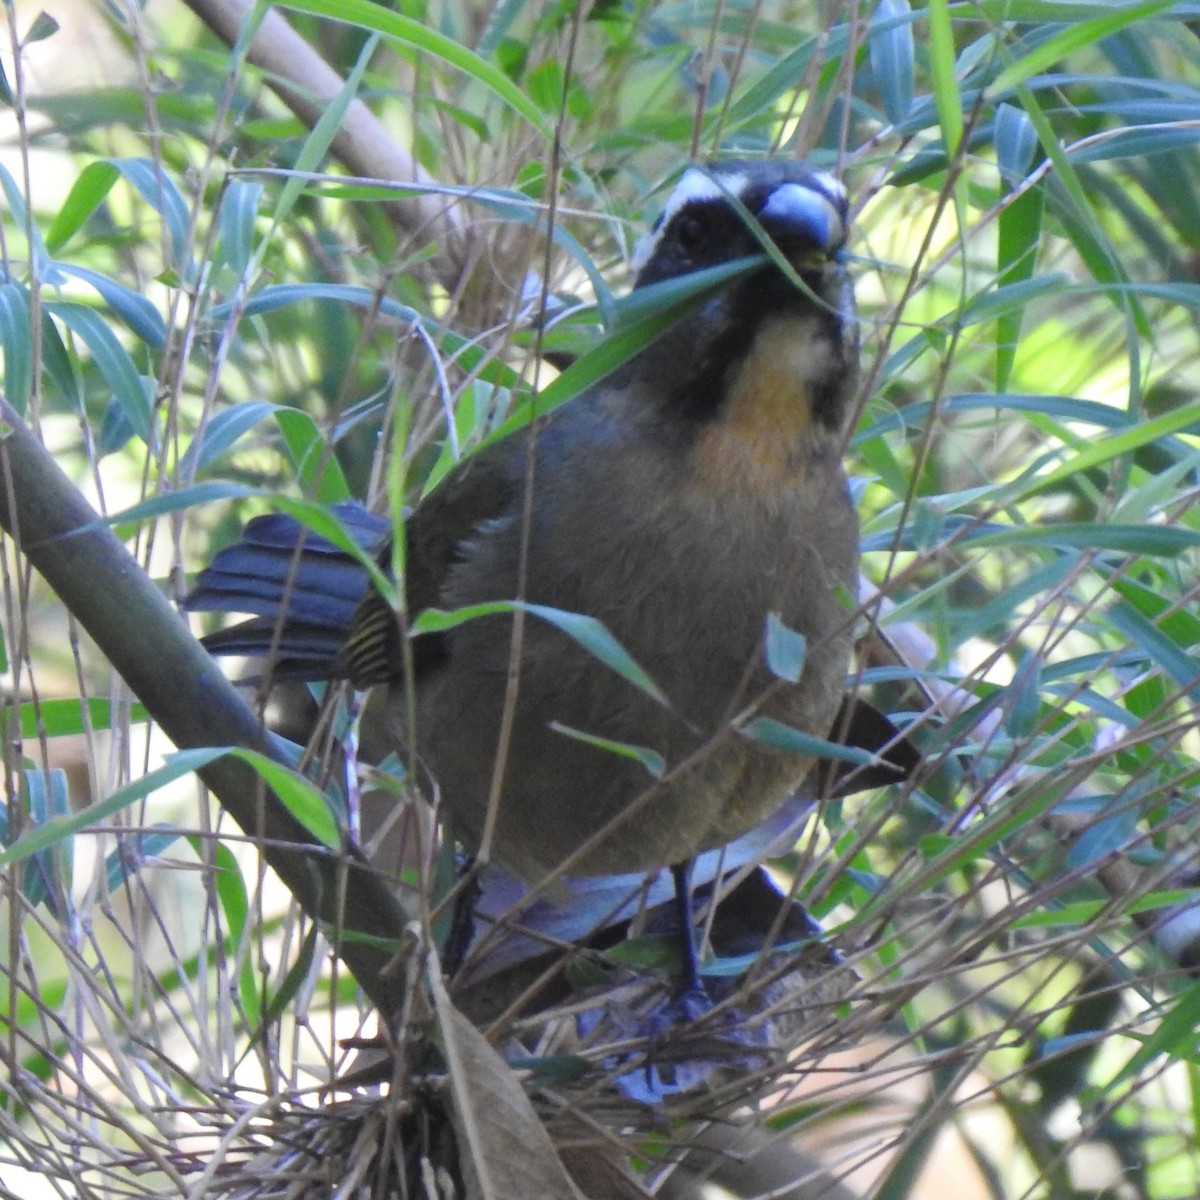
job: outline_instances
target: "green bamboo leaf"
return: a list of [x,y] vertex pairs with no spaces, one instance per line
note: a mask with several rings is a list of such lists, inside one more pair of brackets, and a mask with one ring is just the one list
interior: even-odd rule
[[755,718],[741,727],[740,731],[743,735],[766,745],[808,757],[841,761],[862,766],[878,764],[880,760],[873,754],[859,747],[847,746],[802,732],[771,718]]
[[767,618],[765,653],[768,668],[779,678],[792,683],[798,683],[802,673],[807,651],[807,641],[803,635],[785,625],[777,613],[771,612]]
[[1134,328],[1143,339],[1151,339],[1150,323],[1142,307],[1122,286],[1127,283],[1121,263],[1089,201],[1087,193],[1072,163],[1060,145],[1051,120],[1032,91],[1021,81],[1015,85],[1017,97],[1034,126],[1041,144],[1055,168],[1055,173],[1046,183],[1045,196],[1051,202],[1070,239],[1095,279],[1112,287],[1109,294],[1121,312],[1131,320],[1131,332],[1126,344],[1134,377],[1139,373],[1137,340],[1131,335]]
[[28,406],[33,380],[31,303],[28,291],[22,283],[11,282],[0,284],[0,344],[4,357],[5,385],[6,397],[19,414],[24,415]]
[[19,706],[19,718],[22,738],[33,740],[44,734],[49,738],[78,735],[90,729],[105,730],[113,728],[115,720],[143,723],[150,719],[144,705],[117,706],[107,699],[89,698],[85,700],[75,699],[55,699],[24,703]]
[[[29,861],[21,875],[21,888],[23,896],[32,907],[45,902],[59,920],[69,919],[68,913],[62,911],[58,899],[71,893],[74,859],[72,842],[68,839],[53,848],[40,852]],[[27,806],[29,820],[35,829],[71,812],[68,775],[64,770],[56,768],[46,770],[29,766],[22,773],[23,797]]]
[[1193,1064],[1197,1063],[1196,1031],[1200,1026],[1200,980],[1184,989],[1171,1003],[1156,1029],[1148,1036],[1129,1034],[1142,1044],[1106,1087],[1114,1089],[1140,1075],[1160,1056],[1168,1055]]
[[95,523],[97,527],[133,525],[165,515],[216,502],[251,497],[262,493],[246,485],[222,481],[207,481],[171,491],[163,491],[147,500],[126,508],[108,516]]
[[1143,477],[1140,471],[1131,478],[1129,488],[1112,509],[1111,518],[1119,524],[1153,520],[1161,513],[1173,507],[1188,480],[1195,477],[1200,469],[1200,447],[1185,452],[1171,465]]
[[[1041,190],[1034,188],[1019,196],[1001,211],[998,223],[997,266],[998,283],[1001,289],[1014,289],[1031,280],[1036,264],[1037,252],[1041,237],[1044,203]],[[1004,391],[1009,383],[1016,355],[1025,309],[1023,303],[1011,307],[997,318],[996,349],[996,386],[998,391]]]
[[929,52],[932,92],[946,152],[951,160],[957,154],[962,141],[964,126],[961,97],[957,79],[953,35],[948,0],[930,0],[927,10],[929,34]]
[[[212,842],[211,851],[200,845],[198,839],[191,839],[193,848],[203,862],[207,853],[211,853],[212,859],[214,887],[224,920],[229,944],[236,950],[240,950],[252,933],[253,908],[248,888],[240,866],[230,847],[221,841]],[[262,1006],[253,953],[243,953],[238,956],[241,964],[237,977],[238,999],[250,1027],[257,1030],[262,1020]],[[318,932],[314,924],[313,933]]]
[[105,857],[105,881],[110,891],[116,892],[125,887],[142,869],[147,863],[167,852],[181,837],[180,830],[175,826],[160,825],[144,831],[122,833],[120,846]]
[[151,771],[106,799],[73,813],[53,818],[26,833],[13,844],[0,851],[0,867],[23,860],[38,852],[60,844],[66,839],[105,820],[116,813],[147,798],[156,791],[180,778],[199,770],[228,751],[219,747],[174,752],[163,767]]
[[57,33],[60,27],[58,22],[45,11],[40,11],[34,19],[29,29],[20,42],[23,47],[45,40]]
[[[1062,26],[1059,31],[1034,47],[1025,49],[1019,58],[1000,72],[988,87],[989,95],[996,96],[1009,91],[1050,69],[1062,60],[1091,47],[1105,38],[1131,25],[1169,9],[1172,0],[1150,0],[1150,2],[1106,11],[1103,15]],[[1064,5],[1059,10],[1058,22],[1073,15],[1069,6]],[[1080,13],[1096,10],[1080,5]]]
[[42,331],[42,364],[47,374],[60,395],[67,400],[71,411],[81,414],[84,410],[83,400],[76,371],[76,366],[51,316],[43,309],[41,321]]
[[280,191],[272,216],[273,228],[277,228],[286,221],[294,206],[308,185],[302,174],[319,170],[327,156],[333,140],[343,125],[346,111],[355,99],[366,69],[377,48],[378,40],[375,36],[364,40],[354,66],[337,92],[323,104],[321,115],[302,145],[294,167],[296,173],[289,177]]
[[471,620],[523,611],[553,625],[618,674],[663,705],[670,705],[667,697],[600,621],[593,617],[546,606],[515,601],[495,601],[451,610],[427,609],[416,618],[411,627],[414,635],[446,631]]
[[89,284],[99,293],[113,313],[136,335],[152,349],[161,350],[165,345],[167,334],[166,325],[158,311],[146,296],[100,273],[78,265],[56,262],[55,266],[61,273],[78,278]]
[[274,416],[286,443],[303,491],[325,504],[332,504],[351,498],[351,492],[339,462],[330,445],[313,418],[302,410],[276,406]]
[[1110,586],[1116,592],[1145,619],[1152,622],[1157,630],[1177,648],[1200,646],[1200,616],[1187,608],[1175,608],[1167,596],[1124,575],[1114,572],[1105,572]]
[[105,407],[96,440],[96,450],[100,458],[120,451],[136,436],[136,432],[120,404],[115,397],[110,397]]
[[1082,522],[1006,529],[981,528],[978,534],[968,534],[961,540],[965,544],[980,546],[1034,545],[1091,550],[1108,550],[1129,554],[1171,557],[1200,546],[1200,532],[1174,526],[1134,525],[1123,526]]
[[1018,108],[1007,104],[997,105],[993,135],[999,172],[1006,187],[1011,190],[1019,186],[1025,179],[1033,162],[1034,155],[1038,147],[1037,133],[1027,114]]
[[571,727],[556,721],[551,723],[552,729],[572,739],[605,751],[640,763],[653,778],[661,778],[666,772],[666,762],[661,754],[647,747],[600,737]]
[[1176,154],[1189,149],[1200,142],[1200,130],[1190,126],[1150,129],[1133,128],[1106,132],[1083,145],[1069,147],[1067,154],[1073,164],[1166,154]]
[[143,198],[163,219],[171,247],[171,265],[179,274],[186,274],[185,252],[187,247],[190,218],[188,206],[172,179],[149,158],[112,158],[107,161],[118,170]]
[[[1044,203],[1040,190],[1033,187],[1001,210],[998,225],[998,291],[1019,287],[1032,279],[1041,232]],[[1038,145],[1036,131],[1026,113],[1010,105],[998,105],[993,136],[1002,183],[1010,190],[1019,186],[1026,177]],[[1024,313],[1023,303],[999,315],[996,334],[996,370],[997,390],[1002,391],[1007,388],[1015,360]]]
[[1120,798],[1106,797],[1107,805],[1099,809],[1096,815],[1076,838],[1068,849],[1067,862],[1071,868],[1082,872],[1106,861],[1110,861],[1117,855],[1129,852],[1132,839],[1136,838],[1138,824],[1143,815],[1139,807],[1131,804],[1123,794]]
[[[795,89],[797,80],[803,79],[813,54],[819,50],[827,60],[835,60],[847,51],[849,32],[847,25],[837,25],[819,38],[811,36],[803,37],[799,44],[782,55],[762,73],[747,73],[745,83],[736,94],[725,115],[725,123],[731,127],[756,120],[786,93]],[[680,54],[685,57],[693,52],[684,45]]]
[[[982,412],[1019,412],[1043,416],[1064,422],[1080,422],[1108,430],[1132,431],[1138,423],[1127,411],[1109,405],[1072,396],[985,392],[953,395],[939,401],[937,407],[939,414]],[[920,401],[902,410],[879,410],[859,437],[882,437],[909,427],[921,427],[929,418],[933,408],[929,401]]]
[[[328,302],[345,304],[369,312],[377,311],[386,316],[418,327],[445,356],[446,360],[461,366],[464,372],[476,373],[487,382],[506,387],[518,387],[521,382],[521,374],[486,352],[477,339],[469,339],[444,328],[440,322],[427,320],[423,314],[389,296],[380,297],[374,289],[352,285],[306,283],[271,285],[256,293],[238,314],[244,320],[296,304],[311,302]],[[227,303],[213,307],[211,315],[213,321],[225,320],[233,313],[233,304]]]
[[1200,703],[1200,660],[1185,651],[1166,633],[1145,618],[1130,602],[1122,601],[1107,609],[1107,615],[1115,630],[1125,636],[1156,662],[1195,703]]
[[427,24],[365,0],[289,0],[283,7],[378,32],[385,37],[431,57],[440,59],[476,81],[526,120],[543,136],[549,138],[552,133],[550,125],[537,107],[504,73],[462,44],[437,32]]
[[194,436],[180,462],[179,473],[183,479],[192,479],[222,455],[232,449],[243,436],[265,419],[276,412],[277,406],[264,401],[248,401],[232,405],[214,414]]
[[[314,976],[314,964],[320,949],[320,927],[314,923],[309,928],[299,948],[296,957],[276,991],[264,1003],[256,999],[258,1019],[255,1023],[256,1030],[272,1028],[288,1013],[297,996],[301,994]],[[252,975],[251,979],[257,998],[257,983]],[[248,1017],[251,1010],[246,1009]]]
[[258,774],[300,824],[322,844],[334,850],[342,849],[345,839],[328,798],[311,780],[257,751],[237,747],[231,753],[249,764]]
[[36,221],[32,219],[22,190],[7,168],[0,162],[0,185],[11,212],[13,225],[30,239],[30,256],[38,265],[38,272],[44,278],[50,278],[53,274],[49,256]]
[[1087,445],[1055,469],[1031,478],[1027,474],[1020,487],[1020,495],[1027,496],[1058,486],[1080,474],[1190,427],[1200,421],[1200,400],[1151,419],[1138,422]]
[[1028,653],[1023,656],[1013,680],[1005,690],[1004,701],[1005,721],[1004,725],[1006,733],[1015,740],[1030,738],[1036,727],[1042,711],[1041,691],[1043,684],[1041,671],[1042,663],[1038,654]]
[[893,124],[900,124],[910,113],[913,98],[915,61],[912,11],[908,0],[881,0],[871,18],[868,43],[871,70],[883,101],[884,112]]
[[[1200,532],[1176,526],[1156,525],[1116,525],[1082,522],[1032,526],[1007,527],[989,523],[976,523],[967,517],[948,517],[941,530],[941,538],[954,541],[961,547],[994,547],[1024,545],[1050,550],[1072,549],[1115,552],[1153,557],[1173,557],[1200,546]],[[906,529],[899,538],[893,529],[865,537],[862,542],[863,552],[898,549],[915,549],[919,545]]]
[[600,621],[590,616],[535,604],[514,605],[551,624],[570,637],[601,662],[664,706],[670,706],[667,697]]
[[533,398],[523,404],[484,441],[483,446],[501,440],[526,427],[535,416],[544,416],[603,380],[679,321],[681,317],[737,278],[761,264],[762,256],[753,256],[638,289],[614,302],[618,326]]
[[566,89],[566,81],[562,65],[552,58],[540,63],[527,73],[524,82],[524,89],[538,106],[549,118],[554,119],[561,111]]
[[255,224],[263,188],[260,183],[235,178],[227,184],[222,195],[218,216],[219,237],[218,255],[239,279],[246,275],[253,249]]
[[91,162],[78,176],[68,193],[45,236],[46,245],[50,253],[56,253],[67,243],[104,201],[120,174],[116,166],[106,161]]
[[147,387],[127,352],[98,313],[82,305],[56,302],[45,304],[45,310],[64,322],[87,346],[97,367],[103,376],[123,414],[136,434],[149,445],[153,445],[152,416]]

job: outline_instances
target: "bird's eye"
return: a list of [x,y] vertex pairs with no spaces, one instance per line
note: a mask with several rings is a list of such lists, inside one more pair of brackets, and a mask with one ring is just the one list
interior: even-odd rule
[[702,221],[695,217],[685,216],[678,221],[675,232],[676,240],[682,249],[689,251],[696,249],[702,241],[704,228]]

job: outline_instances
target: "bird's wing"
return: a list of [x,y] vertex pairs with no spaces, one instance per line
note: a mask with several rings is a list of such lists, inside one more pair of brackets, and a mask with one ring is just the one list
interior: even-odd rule
[[[461,547],[482,524],[511,512],[520,494],[519,455],[511,442],[496,442],[459,463],[436,490],[420,503],[406,521],[405,587],[407,611],[412,616],[438,605],[448,572],[459,557]],[[403,635],[393,609],[375,589],[367,587],[343,632],[336,673],[346,675],[359,689],[402,679],[405,671]],[[411,662],[417,675],[434,668],[444,658],[445,646],[443,635],[427,634],[412,641]]]
[[[268,659],[267,673],[276,680],[296,679],[313,680],[328,678],[370,580],[358,560],[287,514],[271,512],[248,521],[237,542],[221,550],[198,576],[184,604],[188,610],[254,614],[252,618],[206,636],[203,640],[210,653]],[[356,504],[341,504],[333,510],[346,532],[371,556],[383,555],[390,539],[390,524]]]
[[[206,636],[203,643],[214,654],[269,658],[271,678],[316,680],[347,675],[361,687],[398,678],[404,668],[400,632],[393,610],[373,588],[359,559],[313,532],[289,514],[271,513],[250,520],[236,543],[220,551],[198,577],[184,604],[188,610],[254,614],[252,618]],[[406,595],[408,611],[414,614],[435,605],[459,546],[483,522],[501,515],[513,505],[519,481],[513,470],[514,449],[503,441],[463,460],[407,520]],[[333,509],[343,528],[366,553],[386,568],[392,560],[392,523],[356,503],[344,503]],[[418,671],[437,660],[442,650],[436,635],[415,641],[413,660]]]
[[520,497],[521,433],[512,438],[494,443],[462,460],[430,495],[423,499],[406,521],[406,599],[410,614],[438,605],[448,572],[458,558],[462,544],[476,532],[481,524],[512,512]]

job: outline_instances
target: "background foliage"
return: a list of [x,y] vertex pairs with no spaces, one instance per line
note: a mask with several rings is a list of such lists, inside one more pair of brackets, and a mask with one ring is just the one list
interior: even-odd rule
[[[747,2],[496,4],[300,0],[281,11],[349,82],[313,125],[286,110],[264,72],[177,4],[7,10],[0,312],[5,394],[106,514],[138,556],[170,595],[252,514],[287,498],[409,503],[540,386],[571,394],[602,373],[633,242],[689,156],[799,154],[844,176],[856,200],[852,253],[864,325],[862,412],[848,453],[864,520],[864,624],[875,622],[860,681],[922,743],[927,762],[910,784],[825,806],[794,855],[775,865],[837,937],[862,977],[848,1024],[762,1104],[772,1142],[846,1177],[847,1196],[935,1196],[949,1175],[961,1197],[1193,1197],[1200,1189],[1195,985],[1175,965],[1191,939],[1154,937],[1170,905],[1189,903],[1195,847],[1200,651],[1200,361],[1200,65],[1194,7],[1164,3],[795,4]],[[242,839],[190,796],[144,782],[164,751],[142,711],[19,557],[7,555],[4,579],[6,842],[131,784],[117,827],[49,837],[6,869],[1,1184],[15,1194],[196,1193],[218,1132],[239,1112],[226,1089],[264,1098],[331,1078],[363,1017]],[[334,130],[357,93],[425,173],[428,209],[395,213],[396,187],[351,176],[328,153]],[[627,1118],[621,1134],[649,1180],[699,1195],[649,1132],[656,1120]],[[544,334],[529,322],[545,291],[571,314]],[[457,233],[432,216],[469,188]],[[536,363],[552,351],[580,356],[568,376]],[[777,1186],[745,1174],[727,1187],[747,1197]]]

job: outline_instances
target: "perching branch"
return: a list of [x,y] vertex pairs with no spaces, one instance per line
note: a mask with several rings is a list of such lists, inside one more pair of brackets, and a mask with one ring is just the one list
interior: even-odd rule
[[[248,747],[289,766],[266,731],[160,591],[55,462],[50,453],[6,400],[0,399],[0,524],[66,605],[174,744],[182,749],[216,746]],[[385,1016],[397,1010],[399,997],[393,994],[404,975],[389,979],[386,969],[408,918],[395,895],[353,846],[338,854],[315,840],[245,761],[225,754],[198,773],[226,811],[259,846],[264,857],[309,915],[325,924],[337,952],[364,991]]]

